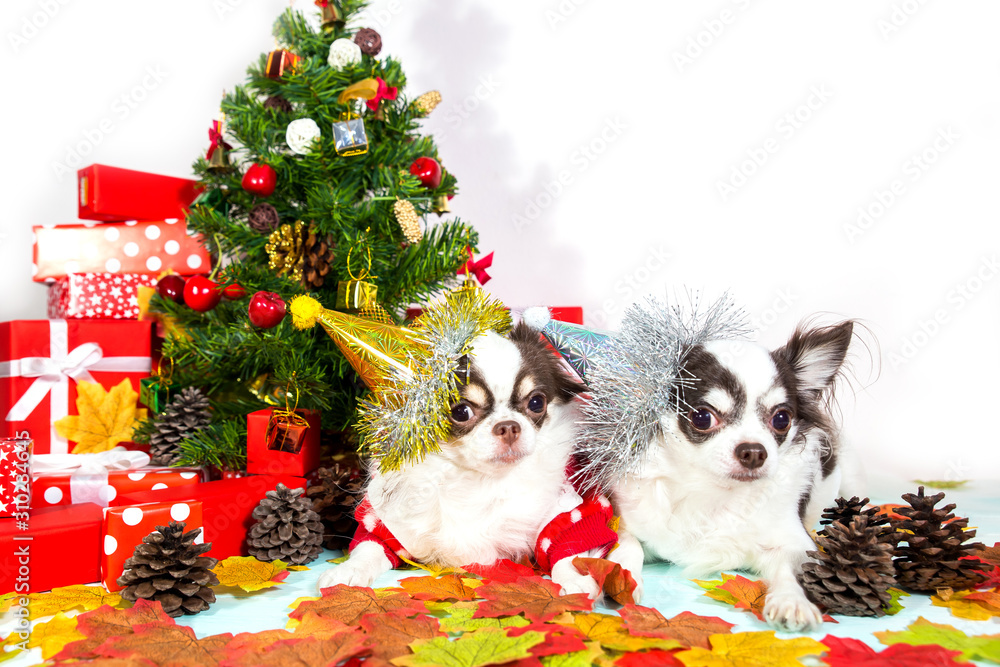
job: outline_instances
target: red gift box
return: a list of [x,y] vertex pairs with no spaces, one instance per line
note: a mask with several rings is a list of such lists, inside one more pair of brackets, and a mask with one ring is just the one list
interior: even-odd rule
[[26,513],[31,504],[31,466],[32,444],[31,439],[13,438],[0,438],[0,517],[13,517],[17,514]]
[[233,556],[247,556],[246,539],[249,529],[256,521],[252,516],[253,510],[265,496],[268,491],[274,490],[280,482],[290,488],[306,488],[306,480],[300,477],[280,475],[251,475],[243,478],[209,482],[193,486],[144,492],[119,496],[112,504],[116,506],[135,505],[153,503],[173,503],[187,501],[201,501],[203,510],[204,529],[204,542],[212,542],[212,549],[206,555],[221,560]]
[[305,419],[308,426],[303,435],[303,440],[297,453],[269,448],[266,436],[269,422],[274,409],[266,408],[247,415],[247,472],[251,474],[286,474],[303,477],[319,467],[320,457],[320,414],[314,410],[296,410],[296,413]]
[[206,250],[200,245],[198,236],[188,236],[184,220],[168,220],[97,225],[93,223],[34,227],[33,278],[36,282],[48,282],[72,273],[109,273],[158,274],[168,269],[182,275],[190,275],[207,272],[210,268],[210,258]]
[[98,382],[108,389],[129,378],[135,392],[139,391],[139,381],[151,373],[151,323],[135,321],[58,320],[24,320],[0,323],[0,436],[31,437],[34,441],[34,454],[68,453],[68,442],[54,431],[53,422],[69,414],[76,414],[76,381]]
[[206,479],[201,468],[172,468],[146,467],[127,471],[116,470],[100,474],[36,474],[33,481],[34,504],[39,507],[90,502],[106,506],[119,495],[138,493],[146,491],[189,486],[201,483]]
[[16,519],[0,519],[0,591],[24,593],[45,591],[56,587],[94,583],[100,580],[100,550],[103,513],[101,508],[93,504],[82,504],[31,510],[27,522]]
[[84,274],[71,274],[55,280],[49,287],[48,302],[48,316],[53,319],[62,318],[110,319],[137,319],[139,314],[137,291],[140,286],[154,287],[158,281],[155,275],[141,274],[82,273]]
[[[123,574],[125,561],[132,556],[136,547],[142,543],[144,537],[155,531],[157,526],[166,526],[172,521],[185,522],[185,532],[203,527],[203,509],[200,501],[178,501],[110,508],[104,512],[103,543],[101,562],[101,580],[108,591],[116,591],[122,588],[117,583],[117,579]],[[205,542],[204,531],[194,539],[197,544]]]
[[183,218],[198,193],[196,181],[96,164],[78,170],[79,204],[79,215],[81,219],[105,221],[148,220]]

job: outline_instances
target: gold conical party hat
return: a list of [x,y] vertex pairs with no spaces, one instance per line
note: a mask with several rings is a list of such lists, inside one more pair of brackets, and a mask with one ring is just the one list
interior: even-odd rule
[[294,326],[299,329],[308,329],[320,323],[369,389],[375,390],[391,379],[412,378],[415,371],[414,360],[426,355],[426,347],[422,340],[415,332],[408,329],[324,308],[318,301],[302,294],[291,301],[289,308]]

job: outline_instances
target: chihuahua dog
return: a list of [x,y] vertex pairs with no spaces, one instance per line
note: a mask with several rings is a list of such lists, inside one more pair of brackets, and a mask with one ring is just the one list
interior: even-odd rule
[[534,330],[521,323],[505,338],[491,331],[476,339],[472,352],[463,362],[459,375],[460,399],[450,409],[450,437],[418,463],[406,465],[396,471],[372,470],[366,493],[355,514],[360,524],[346,561],[321,575],[319,589],[339,584],[368,586],[380,575],[407,560],[453,567],[534,556],[566,593],[600,594],[596,581],[577,572],[571,562],[576,555],[603,556],[614,545],[617,535],[607,526],[612,518],[610,503],[602,497],[583,499],[568,481],[575,429],[577,395],[586,388],[568,376]]
[[624,479],[613,491],[613,500],[623,519],[619,547],[610,557],[637,574],[644,560],[667,560],[682,566],[692,575],[740,568],[758,573],[768,584],[764,616],[773,627],[791,630],[814,628],[823,621],[819,609],[808,600],[796,578],[808,551],[815,548],[807,528],[815,524],[821,512],[837,496],[841,478],[838,430],[828,406],[836,379],[842,368],[853,333],[852,321],[825,328],[797,329],[785,346],[773,351],[751,343],[717,340],[693,347],[686,353],[683,367],[692,380],[679,388],[681,411],[661,416],[660,440],[651,446],[641,471]]

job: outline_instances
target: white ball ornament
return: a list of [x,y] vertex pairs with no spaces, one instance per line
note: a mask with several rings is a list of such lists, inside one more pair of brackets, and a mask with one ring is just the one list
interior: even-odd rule
[[328,57],[328,64],[335,69],[341,69],[349,65],[356,64],[360,62],[362,58],[362,52],[359,46],[351,40],[346,38],[341,38],[336,40],[331,44]]
[[319,139],[321,135],[321,131],[317,123],[313,120],[309,118],[303,118],[292,121],[287,127],[286,134],[286,142],[289,148],[295,153],[302,155],[309,153],[312,148],[315,141]]

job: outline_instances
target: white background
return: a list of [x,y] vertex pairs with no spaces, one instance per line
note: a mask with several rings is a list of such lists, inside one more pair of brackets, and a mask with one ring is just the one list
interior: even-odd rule
[[[489,289],[514,307],[539,303],[585,306],[589,324],[613,328],[623,308],[641,295],[686,285],[715,294],[728,287],[748,308],[768,345],[778,345],[804,316],[860,318],[878,341],[874,364],[859,354],[855,392],[841,392],[847,430],[872,469],[918,478],[1000,478],[1000,447],[995,429],[998,400],[997,158],[1000,57],[996,37],[1000,6],[993,0],[811,3],[789,0],[686,2],[559,0],[397,0],[375,2],[363,24],[381,31],[385,53],[400,57],[410,78],[409,96],[439,88],[445,99],[424,126],[438,137],[444,166],[459,177],[461,191],[451,208],[480,229],[484,251],[497,251]],[[127,0],[5,0],[1,10],[5,148],[0,174],[5,206],[0,243],[1,318],[44,318],[45,288],[30,281],[30,225],[75,221],[74,170],[93,162],[183,176],[206,143],[222,90],[242,81],[246,65],[273,46],[270,23],[287,3],[277,0],[177,0],[168,3]],[[873,213],[858,225],[859,209]]]

